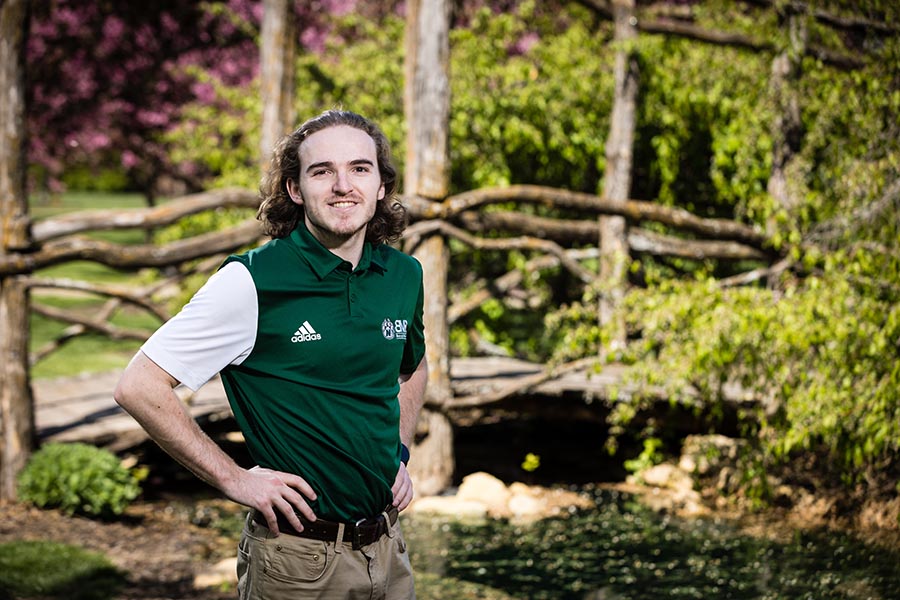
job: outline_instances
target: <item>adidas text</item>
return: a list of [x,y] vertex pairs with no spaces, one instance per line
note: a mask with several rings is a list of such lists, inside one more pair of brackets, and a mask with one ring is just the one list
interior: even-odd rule
[[295,332],[291,340],[293,343],[321,340],[321,334],[317,333],[310,323],[305,321]]

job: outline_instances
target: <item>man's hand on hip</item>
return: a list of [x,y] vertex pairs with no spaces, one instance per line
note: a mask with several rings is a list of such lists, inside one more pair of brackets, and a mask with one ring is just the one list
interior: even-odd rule
[[279,511],[297,531],[302,531],[303,527],[296,513],[297,511],[312,522],[317,518],[305,500],[316,500],[316,495],[314,491],[304,479],[296,475],[264,468],[258,466],[248,470],[243,470],[241,476],[227,489],[222,490],[231,499],[241,504],[257,509],[266,520],[267,527],[277,535],[279,533],[275,510]]
[[408,471],[406,465],[401,462],[395,481],[392,487],[393,497],[393,506],[397,507],[399,511],[403,510],[409,505],[413,498],[414,494],[412,482]]

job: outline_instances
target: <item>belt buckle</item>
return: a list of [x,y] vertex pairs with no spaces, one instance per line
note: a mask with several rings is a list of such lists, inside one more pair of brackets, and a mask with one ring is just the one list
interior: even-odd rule
[[368,519],[362,518],[355,522],[353,526],[352,543],[352,550],[358,550],[362,547],[361,532],[360,526]]

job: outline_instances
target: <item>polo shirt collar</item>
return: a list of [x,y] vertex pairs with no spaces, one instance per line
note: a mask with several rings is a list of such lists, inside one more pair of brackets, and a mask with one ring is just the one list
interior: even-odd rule
[[[346,261],[329,250],[309,232],[304,219],[300,218],[297,226],[290,235],[290,239],[320,280],[335,270]],[[386,269],[379,252],[374,252],[372,243],[366,242],[363,246],[361,257],[356,269],[358,271],[364,271],[374,266],[382,272]]]

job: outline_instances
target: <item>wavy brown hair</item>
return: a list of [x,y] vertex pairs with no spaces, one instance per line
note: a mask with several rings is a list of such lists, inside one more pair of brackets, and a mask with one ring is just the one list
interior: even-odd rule
[[326,128],[343,125],[353,127],[367,133],[375,143],[378,168],[385,193],[383,199],[377,202],[375,214],[366,227],[366,241],[376,244],[396,242],[400,237],[408,222],[406,209],[394,197],[397,185],[397,173],[392,161],[389,143],[385,135],[375,123],[356,113],[340,110],[330,110],[308,120],[293,132],[283,137],[275,146],[269,170],[263,177],[260,187],[261,203],[256,217],[262,222],[265,233],[274,238],[284,238],[294,230],[304,214],[303,207],[292,200],[287,189],[288,180],[299,181],[300,171],[299,147],[311,135]]

